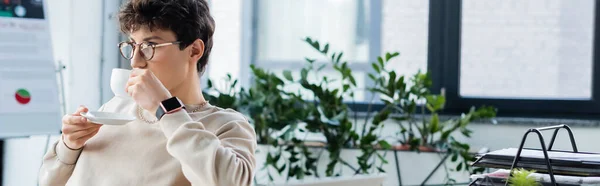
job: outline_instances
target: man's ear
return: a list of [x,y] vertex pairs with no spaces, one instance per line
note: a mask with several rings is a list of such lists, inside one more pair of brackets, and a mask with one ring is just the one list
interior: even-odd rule
[[190,56],[193,63],[196,63],[204,54],[204,50],[205,46],[203,41],[201,39],[197,39],[190,45],[191,47]]

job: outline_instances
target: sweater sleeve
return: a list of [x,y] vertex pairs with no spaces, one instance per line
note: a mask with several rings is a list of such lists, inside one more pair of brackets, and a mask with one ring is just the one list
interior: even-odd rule
[[[67,147],[63,140],[61,135],[59,140],[53,143],[53,145],[49,148],[48,152],[44,155],[41,168],[38,175],[39,185],[42,186],[57,186],[59,185],[64,186],[70,178],[73,172],[76,163],[83,149],[83,148],[73,150]],[[98,111],[103,111],[104,107],[103,105]]]
[[53,145],[46,154],[43,159],[42,167],[41,167],[39,175],[39,185],[46,186],[65,185],[71,176],[78,158],[82,150],[83,149],[76,150],[72,150],[67,147],[64,143],[62,139],[57,140]]
[[163,132],[167,138],[167,151],[181,163],[183,172],[187,179],[194,185],[207,185],[215,186],[219,185],[228,186],[232,185],[241,186],[251,185],[254,174],[255,164],[254,152],[256,148],[256,139],[254,131],[251,125],[245,119],[233,119],[225,123],[220,124],[214,132],[208,131],[203,123],[192,120],[188,113],[182,110],[171,114],[166,115],[161,119],[160,124]]

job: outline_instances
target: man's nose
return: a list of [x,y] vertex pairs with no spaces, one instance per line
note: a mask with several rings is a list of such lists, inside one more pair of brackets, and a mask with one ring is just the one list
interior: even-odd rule
[[145,60],[143,55],[142,55],[137,47],[136,48],[135,50],[134,50],[132,59],[130,60],[130,64],[132,68],[145,68],[147,65],[146,60]]

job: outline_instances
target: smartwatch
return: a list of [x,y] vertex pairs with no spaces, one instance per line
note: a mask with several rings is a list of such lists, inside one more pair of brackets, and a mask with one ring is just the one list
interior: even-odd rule
[[160,108],[157,109],[156,113],[156,117],[159,121],[165,114],[168,114],[176,112],[180,110],[185,109],[184,105],[181,101],[181,100],[176,97],[173,97],[160,102]]

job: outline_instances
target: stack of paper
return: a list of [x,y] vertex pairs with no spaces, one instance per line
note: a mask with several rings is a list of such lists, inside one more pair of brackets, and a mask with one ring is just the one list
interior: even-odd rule
[[[554,173],[557,174],[579,176],[600,176],[600,154],[590,153],[579,153],[556,151],[549,151],[548,154]],[[510,148],[491,152],[479,157],[478,160],[473,163],[473,166],[480,167],[504,169],[510,169],[518,150],[517,148]],[[543,152],[541,150],[523,149],[521,153],[521,158],[517,165],[519,167],[540,172],[548,172],[547,167]]]
[[[592,153],[579,153],[559,151],[549,151],[548,154],[553,171],[557,184],[564,185],[600,185],[600,154]],[[509,174],[509,170],[511,167],[518,150],[517,148],[509,148],[488,153],[481,156],[471,166],[478,167],[502,169],[493,173],[472,176],[473,183],[470,185],[504,185]],[[550,184],[551,181],[543,151],[532,149],[523,149],[516,168],[523,168],[529,170],[534,170],[538,172],[531,175],[543,185]]]

